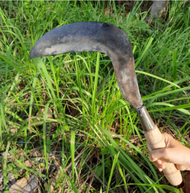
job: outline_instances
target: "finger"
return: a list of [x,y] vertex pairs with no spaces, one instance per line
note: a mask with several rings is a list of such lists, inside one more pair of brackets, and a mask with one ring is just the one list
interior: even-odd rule
[[161,173],[163,170],[164,168],[165,170],[165,166],[162,161],[162,164],[160,164],[156,162],[154,162],[154,164],[158,169]]
[[163,169],[161,170],[165,169],[165,165],[163,161],[160,159],[159,159],[153,163],[158,166],[158,169]]
[[148,157],[150,161],[155,163],[155,162],[159,164],[162,164],[163,161],[162,160],[158,158],[159,159],[152,159],[152,156],[150,152],[150,155]]
[[159,158],[156,162],[160,165],[164,164],[162,163],[164,162],[160,159]]
[[153,162],[154,162],[159,159],[163,159],[166,160],[167,159],[166,150],[165,148],[161,148],[161,149],[154,150],[150,152],[149,156],[149,160]]
[[190,171],[190,166],[187,166],[185,170],[186,170]]
[[190,166],[184,165],[179,165],[177,164],[175,165],[177,169],[181,171],[190,170]]

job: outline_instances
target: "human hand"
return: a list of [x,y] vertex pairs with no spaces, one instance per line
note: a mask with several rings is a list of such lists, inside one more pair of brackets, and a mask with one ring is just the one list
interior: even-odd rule
[[166,146],[165,148],[155,149],[157,150],[151,150],[151,149],[148,143],[147,142],[147,146],[150,152],[149,156],[149,160],[152,162],[154,162],[155,166],[161,171],[166,168],[165,167],[164,162],[169,162],[175,164],[175,165],[177,169],[182,171],[186,170],[190,170],[190,149],[186,147],[173,138],[172,136],[166,133],[162,133]]

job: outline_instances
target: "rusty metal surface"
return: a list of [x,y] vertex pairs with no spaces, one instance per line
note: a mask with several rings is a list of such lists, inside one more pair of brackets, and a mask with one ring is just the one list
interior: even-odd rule
[[129,39],[127,35],[124,31],[117,27],[113,25],[105,23],[97,22],[80,22],[66,25],[58,28],[53,29],[40,38],[34,46],[31,51],[30,56],[32,58],[50,55],[54,55],[64,53],[75,52],[90,51],[94,51],[104,53],[110,57],[114,68],[118,84],[120,88],[122,94],[125,99],[126,100],[131,103],[133,107],[137,108],[142,106],[142,102],[138,86],[138,84],[134,67],[134,59],[132,51],[132,47]]
[[72,52],[93,51],[104,53],[110,57],[113,64],[117,80],[119,86],[123,96],[127,101],[131,103],[133,107],[137,108],[143,105],[139,91],[134,65],[134,59],[132,51],[132,47],[129,39],[127,35],[124,31],[113,25],[105,23],[97,22],[80,22],[66,25],[52,30],[40,38],[32,49],[30,55],[31,58],[50,55],[54,55],[64,53]]
[[146,108],[144,107],[146,106],[142,106],[142,107],[136,109],[137,111],[137,113],[139,117],[141,123],[144,130],[145,131],[146,131],[154,129],[155,125]]

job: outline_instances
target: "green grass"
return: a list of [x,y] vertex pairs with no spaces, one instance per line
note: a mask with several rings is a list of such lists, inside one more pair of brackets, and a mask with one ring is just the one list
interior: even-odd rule
[[[72,53],[33,59],[29,58],[30,50],[38,39],[53,28],[75,22],[86,21],[100,21],[114,24],[126,31],[132,43],[135,60],[136,71],[140,90],[144,104],[148,109],[155,122],[163,132],[173,133],[176,138],[185,145],[189,146],[187,139],[190,122],[189,117],[190,101],[190,78],[189,74],[190,54],[190,40],[189,35],[190,7],[189,3],[173,1],[169,3],[169,11],[166,20],[155,19],[148,25],[146,21],[147,12],[140,12],[141,2],[136,2],[132,10],[127,17],[123,14],[124,6],[118,6],[114,1],[106,2],[74,1],[44,2],[19,1],[17,2],[11,1],[7,2],[0,2],[0,75],[0,152],[5,152],[5,156],[0,156],[0,171],[4,176],[4,190],[8,191],[7,178],[7,173],[13,173],[19,179],[28,174],[35,174],[41,183],[42,192],[47,192],[51,185],[52,179],[58,173],[53,191],[69,192],[73,190],[77,192],[131,192],[133,187],[133,192],[164,192],[169,189],[172,193],[181,191],[167,184],[163,177],[148,159],[146,144],[141,126],[135,110],[124,100],[117,84],[113,68],[110,60],[106,55],[94,52],[86,53]],[[27,168],[24,164],[25,160],[30,160],[35,157],[39,157],[45,160],[43,166],[34,163],[33,168]],[[55,172],[51,178],[48,174],[50,163],[56,163],[59,172]],[[105,7],[112,7],[112,14],[104,14]],[[25,141],[25,145],[19,145],[20,141]],[[21,169],[27,172],[19,174]],[[44,172],[38,171],[40,166]]]

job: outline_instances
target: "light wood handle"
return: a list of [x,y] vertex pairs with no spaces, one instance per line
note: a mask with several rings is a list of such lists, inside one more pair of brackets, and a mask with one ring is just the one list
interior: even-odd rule
[[[146,139],[152,150],[154,150],[158,148],[165,148],[165,146],[166,146],[162,135],[160,131],[156,125],[155,124],[155,128],[147,131],[144,131]],[[163,171],[164,174],[167,179],[172,185],[177,186],[181,184],[182,182],[182,178],[181,173],[180,171],[176,169],[175,165],[172,163],[165,162],[165,169]]]

